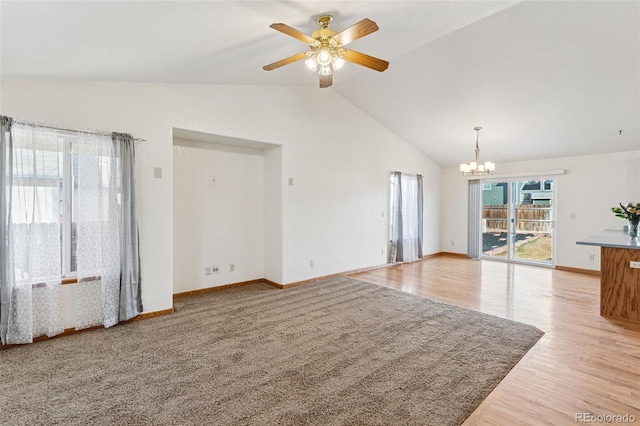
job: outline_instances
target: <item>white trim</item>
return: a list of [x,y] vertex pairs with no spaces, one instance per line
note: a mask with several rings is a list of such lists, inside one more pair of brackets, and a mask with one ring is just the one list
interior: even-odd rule
[[562,169],[558,170],[545,171],[533,172],[519,172],[513,173],[495,174],[479,176],[467,176],[466,179],[469,180],[479,180],[492,181],[496,179],[505,179],[521,177],[536,177],[543,176],[562,175],[566,173],[566,170]]

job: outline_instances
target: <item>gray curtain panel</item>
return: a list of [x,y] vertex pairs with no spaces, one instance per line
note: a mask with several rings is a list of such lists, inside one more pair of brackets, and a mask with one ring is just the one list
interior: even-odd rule
[[11,192],[13,176],[13,166],[12,154],[13,150],[11,134],[12,118],[0,115],[0,188],[4,194],[3,201],[0,205],[0,215],[2,219],[0,226],[0,337],[2,344],[6,344],[6,337],[8,324],[11,289],[13,284],[11,252],[9,246],[11,215]]
[[119,321],[129,320],[140,314],[143,310],[141,292],[141,278],[138,225],[136,209],[135,182],[135,142],[130,134],[112,133],[112,138],[117,158],[120,158],[121,187],[121,233],[120,237],[121,245],[121,263],[120,300]]
[[393,174],[395,187],[394,198],[392,201],[393,208],[395,212],[394,223],[391,225],[393,230],[391,239],[395,254],[391,260],[394,262],[400,262],[404,260],[403,247],[403,236],[402,203],[402,199],[401,172],[396,171],[391,173]]
[[422,175],[417,175],[417,192],[418,220],[418,258],[424,258],[423,249],[423,179]]
[[481,255],[481,247],[482,243],[481,238],[481,227],[482,205],[482,186],[480,180],[469,180],[468,187],[468,210],[468,257],[475,259],[479,259]]

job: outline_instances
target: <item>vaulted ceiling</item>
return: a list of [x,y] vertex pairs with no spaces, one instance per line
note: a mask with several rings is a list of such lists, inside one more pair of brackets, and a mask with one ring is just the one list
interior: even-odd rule
[[[0,68],[3,78],[32,78],[240,85],[310,86],[319,90],[333,90],[445,167],[471,160],[475,139],[474,126],[480,126],[481,158],[501,162],[640,149],[640,2],[634,1],[293,1],[76,1],[1,1],[0,6]],[[331,27],[339,31],[366,17],[376,22],[381,30],[351,44],[352,49],[390,61],[391,65],[383,74],[350,63],[335,74],[332,88],[319,89],[317,76],[309,72],[301,61],[266,73],[261,66],[306,50],[305,44],[269,28],[270,23],[283,22],[308,34],[316,30],[315,17],[328,13],[334,17]]]

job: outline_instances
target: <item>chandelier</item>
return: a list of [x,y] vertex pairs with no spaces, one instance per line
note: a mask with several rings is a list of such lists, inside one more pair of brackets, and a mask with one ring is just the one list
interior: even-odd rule
[[479,132],[481,129],[481,127],[475,127],[474,129],[477,133],[476,137],[475,154],[475,161],[468,163],[464,163],[460,164],[460,170],[464,176],[476,175],[484,175],[491,174],[495,169],[495,163],[487,161],[481,164],[479,160]]

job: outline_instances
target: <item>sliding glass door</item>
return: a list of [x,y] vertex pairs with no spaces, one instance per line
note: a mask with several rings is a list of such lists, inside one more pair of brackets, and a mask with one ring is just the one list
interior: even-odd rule
[[481,228],[482,238],[482,256],[486,258],[493,258],[553,265],[553,238],[554,216],[553,206],[554,196],[554,179],[545,179],[488,181],[482,182],[482,224]]

